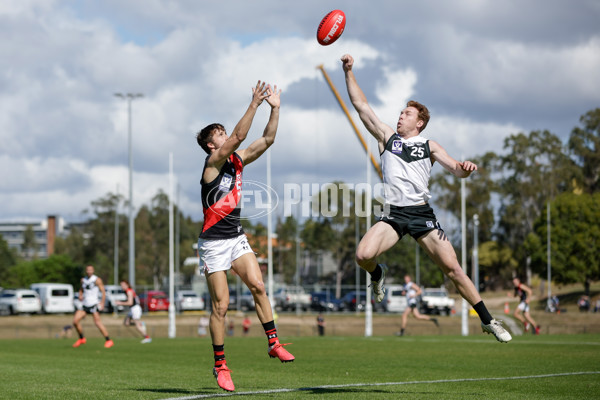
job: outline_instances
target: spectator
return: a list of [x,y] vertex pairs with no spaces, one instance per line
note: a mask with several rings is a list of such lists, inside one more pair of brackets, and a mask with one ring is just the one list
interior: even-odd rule
[[590,309],[590,301],[589,296],[585,295],[584,295],[580,297],[578,301],[578,307],[580,312],[588,312]]
[[198,330],[198,335],[202,337],[205,337],[207,334],[207,329],[209,325],[209,320],[206,316],[202,316],[199,321]]
[[244,336],[247,336],[248,333],[251,325],[251,321],[249,317],[246,315],[242,323],[243,331]]
[[320,312],[317,317],[317,321],[318,335],[320,336],[324,336],[325,332],[325,322],[324,318]]

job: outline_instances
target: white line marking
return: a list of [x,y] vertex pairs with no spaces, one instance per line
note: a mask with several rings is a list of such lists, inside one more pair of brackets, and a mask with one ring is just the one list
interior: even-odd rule
[[326,385],[313,387],[295,388],[287,388],[257,391],[205,394],[190,396],[169,398],[163,400],[189,400],[246,395],[269,394],[281,393],[310,391],[324,389],[330,389],[354,387],[385,386],[391,386],[421,384],[446,383],[467,382],[495,381],[510,380],[533,379],[570,376],[579,375],[585,375],[600,374],[600,371],[582,371],[580,372],[574,372],[538,375],[505,377],[476,378],[449,379],[418,381],[396,382],[368,383],[345,384],[337,385]]

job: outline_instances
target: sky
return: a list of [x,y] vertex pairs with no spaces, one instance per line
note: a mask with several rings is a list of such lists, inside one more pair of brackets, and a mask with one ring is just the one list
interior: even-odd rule
[[[199,182],[205,157],[194,136],[204,126],[218,121],[230,132],[249,106],[253,87],[259,79],[282,89],[280,120],[276,141],[271,150],[271,187],[282,199],[289,184],[318,184],[341,181],[356,185],[367,181],[366,153],[318,67],[323,64],[365,139],[369,137],[347,98],[340,57],[349,52],[355,59],[354,74],[380,120],[394,128],[400,111],[411,98],[427,105],[432,119],[422,135],[441,144],[456,159],[478,157],[489,151],[503,153],[503,139],[514,134],[547,129],[565,141],[583,114],[600,106],[600,1],[517,0],[321,1],[232,0],[228,1],[164,0],[3,0],[0,5],[0,132],[0,220],[42,219],[55,214],[70,222],[84,221],[91,202],[114,192],[129,197],[128,103],[114,93],[143,93],[131,103],[134,208],[149,204],[159,190],[173,194],[185,215],[202,220]],[[343,9],[348,20],[342,38],[328,47],[317,44],[316,29],[322,17],[333,9]],[[265,101],[258,110],[245,144],[262,136],[270,110]],[[245,181],[267,183],[266,155],[244,169]],[[173,156],[174,186],[169,185],[169,154]],[[279,205],[273,213],[281,217],[285,210]],[[367,141],[373,150],[377,143],[371,138]]]

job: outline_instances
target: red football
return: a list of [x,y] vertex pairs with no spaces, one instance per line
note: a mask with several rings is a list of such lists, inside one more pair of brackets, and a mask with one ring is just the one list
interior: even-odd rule
[[321,21],[318,27],[317,34],[317,39],[320,45],[326,46],[335,42],[343,33],[346,23],[346,17],[343,11],[339,10],[333,10],[326,15]]

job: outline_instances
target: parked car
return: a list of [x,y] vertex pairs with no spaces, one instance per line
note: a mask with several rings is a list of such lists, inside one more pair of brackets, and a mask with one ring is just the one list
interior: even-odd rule
[[177,311],[198,310],[202,310],[206,307],[204,301],[194,290],[181,290],[176,293],[175,303]]
[[251,290],[247,290],[242,293],[241,298],[241,310],[246,311],[256,310],[255,309],[255,304],[254,299],[250,291]]
[[42,307],[39,295],[34,290],[28,289],[14,289],[16,290],[4,289],[0,296],[0,314],[5,315],[10,314],[10,315],[22,313],[37,313],[41,312]]
[[145,311],[167,311],[170,304],[165,292],[161,291],[150,290],[138,294],[140,301],[141,308]]
[[366,291],[360,291],[358,296],[359,298],[357,305],[357,291],[352,291],[347,293],[341,298],[340,305],[340,310],[345,311],[352,311],[361,310],[361,311],[365,309],[366,299]]
[[384,299],[386,303],[386,307],[388,312],[396,312],[401,313],[405,311],[407,304],[406,296],[404,292],[404,285],[391,285],[386,287],[386,295]]
[[[340,311],[356,311],[357,309],[360,311],[364,311],[366,307],[366,291],[360,291],[358,305],[356,297],[356,291],[352,291],[345,294],[342,298],[340,304]],[[387,307],[386,299],[384,298],[381,303],[376,303],[371,295],[371,302],[373,311],[380,312],[386,311]]]
[[127,296],[125,292],[120,285],[104,285],[106,295],[104,308],[102,312],[112,313],[116,311],[121,312],[125,311],[126,306],[116,305],[116,301],[127,301]]
[[307,311],[311,305],[311,298],[310,294],[306,293],[302,286],[282,286],[274,292],[274,299],[276,307],[284,311],[289,310],[296,310],[299,304],[302,310]]
[[38,293],[41,303],[43,313],[74,313],[74,305],[72,299],[74,290],[72,284],[60,283],[35,283],[30,285],[30,288]]
[[421,297],[421,312],[428,314],[440,314],[450,315],[455,305],[455,300],[449,297],[446,289],[442,287],[440,288],[424,288]]
[[311,310],[322,312],[327,311],[331,312],[335,311],[339,311],[341,302],[341,300],[334,297],[334,295],[328,292],[312,292],[311,295]]

